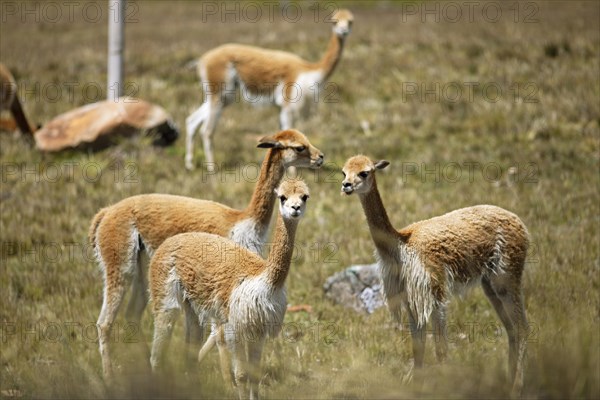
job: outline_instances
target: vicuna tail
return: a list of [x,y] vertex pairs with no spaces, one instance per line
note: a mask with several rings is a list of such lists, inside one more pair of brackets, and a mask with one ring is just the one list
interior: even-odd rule
[[106,209],[104,208],[99,211],[94,217],[90,226],[89,232],[88,235],[89,241],[91,245],[95,250],[96,247],[96,236],[98,227],[100,223],[104,217],[106,213]]

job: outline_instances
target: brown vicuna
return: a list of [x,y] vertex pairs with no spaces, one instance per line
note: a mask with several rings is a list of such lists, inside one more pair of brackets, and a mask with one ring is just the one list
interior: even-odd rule
[[271,252],[266,260],[228,239],[208,233],[187,233],[174,236],[166,240],[157,250],[150,264],[150,284],[154,325],[154,338],[151,357],[151,363],[154,370],[158,368],[171,335],[176,316],[180,310],[184,309],[188,319],[207,314],[218,322],[218,330],[225,333],[220,338],[232,352],[235,382],[240,398],[258,398],[258,386],[260,375],[260,363],[263,345],[266,337],[274,337],[281,331],[287,304],[285,282],[289,271],[294,245],[294,239],[299,220],[304,213],[309,190],[302,180],[284,180],[276,192],[280,203]]
[[414,362],[416,367],[422,367],[425,347],[425,327],[431,316],[438,360],[444,360],[447,350],[445,323],[446,307],[452,293],[472,284],[480,283],[506,329],[509,342],[509,364],[514,393],[518,394],[522,388],[524,361],[528,328],[521,290],[521,281],[529,242],[527,229],[521,220],[514,214],[496,206],[482,205],[455,210],[444,215],[412,224],[398,231],[394,229],[388,217],[377,188],[375,171],[390,164],[386,161],[374,162],[364,156],[359,155],[348,159],[342,170],[344,175],[342,190],[346,195],[357,193],[361,202],[376,249],[376,256],[381,269],[383,284],[389,310],[396,320],[400,322],[401,306],[406,309],[413,341]]
[[[323,153],[312,145],[301,131],[287,130],[259,140],[258,148],[268,148],[250,204],[243,210],[236,210],[216,202],[163,194],[151,194],[134,196],[99,211],[93,219],[89,232],[89,237],[104,275],[103,305],[98,320],[99,345],[105,377],[109,380],[112,374],[109,346],[110,331],[127,289],[133,281],[132,295],[127,311],[127,319],[133,322],[139,322],[147,302],[146,259],[144,253],[151,256],[164,240],[177,234],[188,232],[207,232],[229,238],[255,253],[260,253],[266,238],[276,197],[274,191],[282,179],[288,166],[319,168],[324,160]],[[189,324],[188,329],[199,329],[198,324]],[[198,332],[187,332],[193,337],[198,337]]]
[[211,139],[223,108],[234,101],[237,87],[242,90],[243,98],[253,102],[267,102],[276,104],[280,109],[280,129],[290,129],[293,125],[293,115],[303,108],[307,98],[314,94],[320,84],[325,82],[333,72],[341,56],[345,40],[351,29],[353,14],[347,10],[339,10],[333,16],[334,27],[327,51],[320,61],[315,63],[306,61],[292,53],[236,44],[226,44],[209,51],[202,56],[198,63],[198,71],[203,87],[205,98],[204,103],[186,119],[187,134],[185,164],[187,169],[193,169],[193,139],[198,128],[202,125],[201,133],[207,167],[213,169],[214,161]]
[[6,110],[10,112],[16,123],[16,125],[22,133],[29,135],[33,135],[35,128],[28,120],[23,110],[18,94],[17,85],[13,76],[4,64],[0,63],[0,111]]

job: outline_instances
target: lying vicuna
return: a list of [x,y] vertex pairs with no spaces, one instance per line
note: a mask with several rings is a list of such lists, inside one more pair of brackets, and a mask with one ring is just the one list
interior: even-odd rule
[[[295,130],[288,130],[260,139],[258,147],[268,149],[250,204],[243,210],[236,210],[215,202],[184,197],[160,194],[151,194],[134,196],[99,211],[93,219],[88,236],[104,275],[103,305],[98,320],[99,345],[105,378],[110,379],[112,374],[109,346],[110,332],[127,289],[133,281],[132,297],[127,310],[127,319],[132,322],[139,322],[147,301],[146,259],[144,253],[151,256],[164,240],[179,233],[192,232],[207,232],[229,238],[253,252],[260,253],[266,237],[276,197],[274,191],[282,179],[288,166],[319,168],[324,160],[323,153],[312,145],[303,134]],[[198,332],[188,332],[190,337],[199,337]],[[197,329],[196,324],[189,324],[188,329]]]
[[401,306],[407,310],[413,343],[415,367],[422,367],[425,347],[425,327],[431,316],[436,345],[437,359],[444,360],[447,350],[445,323],[446,307],[452,293],[466,286],[480,281],[486,295],[492,304],[508,333],[510,374],[513,380],[513,394],[518,394],[522,388],[524,361],[528,328],[521,290],[521,281],[529,242],[527,229],[521,220],[514,214],[496,206],[482,205],[459,209],[444,215],[412,224],[398,231],[392,226],[382,202],[375,179],[375,171],[387,167],[390,162],[384,161],[374,162],[364,156],[351,157],[344,165],[342,191],[347,195],[358,193],[376,249],[376,254],[381,271],[385,294],[390,312],[399,322]]
[[208,314],[218,322],[219,327],[225,334],[225,342],[233,353],[234,376],[240,398],[258,398],[259,366],[265,337],[275,337],[282,327],[287,304],[285,284],[294,247],[295,234],[300,218],[304,213],[309,194],[307,186],[300,180],[285,180],[276,191],[280,204],[273,242],[269,256],[266,260],[226,238],[206,233],[189,233],[177,235],[165,240],[152,259],[150,267],[150,282],[154,327],[154,337],[151,359],[153,369],[158,368],[171,335],[175,318],[179,310],[184,309],[188,319],[193,319],[194,314]]

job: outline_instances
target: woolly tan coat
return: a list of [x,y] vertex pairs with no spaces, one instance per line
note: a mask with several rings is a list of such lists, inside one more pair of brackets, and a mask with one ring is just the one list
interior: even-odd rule
[[290,129],[293,125],[293,116],[304,107],[306,100],[315,94],[319,85],[326,81],[334,71],[341,56],[345,39],[350,31],[353,19],[352,13],[347,10],[340,10],[331,18],[334,23],[333,32],[326,52],[319,62],[309,62],[292,53],[236,44],[226,44],[206,52],[199,60],[197,66],[205,96],[205,102],[186,119],[187,134],[186,145],[186,168],[193,169],[193,138],[200,125],[206,161],[209,166],[214,164],[211,137],[215,130],[223,108],[235,101],[236,90],[240,88],[243,93],[242,98],[254,103],[273,103],[280,107],[280,129]]
[[[228,239],[207,233],[187,233],[174,236],[168,239],[160,246],[152,260],[150,268],[150,282],[153,311],[155,318],[155,333],[151,360],[153,368],[157,368],[170,336],[176,311],[184,308],[186,313],[199,314],[207,313],[225,326],[228,347],[234,352],[234,368],[236,383],[242,397],[246,395],[245,385],[250,377],[250,398],[257,396],[258,382],[257,370],[264,339],[278,334],[282,327],[287,303],[284,285],[288,274],[294,247],[294,238],[299,218],[303,213],[309,193],[304,182],[297,180],[283,182],[276,193],[281,201],[272,248],[267,261]],[[250,363],[254,371],[246,371]]]
[[207,232],[227,237],[256,253],[260,252],[265,241],[275,199],[275,189],[283,177],[287,166],[319,168],[322,164],[324,157],[322,152],[313,146],[303,134],[295,130],[286,130],[260,140],[259,147],[269,148],[249,206],[244,210],[236,210],[215,202],[170,195],[154,194],[134,196],[99,211],[92,221],[89,233],[90,241],[96,252],[97,258],[104,273],[104,288],[102,309],[98,320],[99,344],[105,375],[110,379],[111,371],[108,343],[111,328],[127,288],[133,281],[133,294],[127,310],[128,319],[138,322],[147,303],[145,266],[139,257],[144,252],[151,256],[164,240],[176,234],[187,232]]
[[459,209],[440,216],[414,223],[398,231],[393,228],[379,194],[374,171],[387,167],[388,161],[374,162],[364,156],[356,156],[349,159],[343,167],[344,179],[341,192],[348,195],[358,193],[376,249],[376,256],[381,269],[384,290],[390,312],[400,322],[401,306],[407,309],[413,342],[413,349],[416,367],[423,364],[425,338],[424,331],[426,323],[432,318],[438,360],[444,360],[447,350],[445,323],[446,306],[452,294],[466,287],[480,282],[486,294],[504,325],[509,336],[509,362],[511,375],[514,379],[513,391],[521,391],[528,325],[525,315],[521,291],[521,281],[529,240],[529,234],[523,222],[513,213],[492,205],[482,205]]
[[56,116],[35,133],[36,147],[44,151],[59,151],[66,148],[87,147],[95,149],[100,149],[113,144],[116,138],[120,136],[126,137],[138,134],[143,130],[154,133],[154,144],[167,145],[173,142],[179,134],[173,123],[169,114],[160,106],[140,99],[128,97],[121,97],[116,100],[105,100],[85,105]]
[[[520,284],[523,266],[528,246],[528,232],[521,220],[514,214],[493,205],[480,205],[456,210],[443,215],[409,225],[398,232],[399,245],[408,248],[418,256],[419,262],[429,278],[430,294],[429,298],[423,299],[421,304],[415,302],[413,311],[418,315],[419,324],[423,324],[436,304],[444,304],[449,300],[451,293],[473,284],[477,284],[482,276],[496,276],[503,275],[514,284]],[[410,284],[406,284],[405,288],[410,289]],[[391,289],[392,283],[385,285]],[[395,274],[390,270],[390,276]]]

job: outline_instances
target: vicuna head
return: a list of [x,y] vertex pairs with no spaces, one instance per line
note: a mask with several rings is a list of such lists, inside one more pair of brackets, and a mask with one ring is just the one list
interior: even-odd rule
[[323,164],[324,158],[324,154],[310,143],[304,134],[293,129],[278,132],[274,135],[261,138],[257,147],[262,148],[271,148],[280,150],[283,163],[285,167],[293,166],[298,167],[303,167],[318,168]]
[[344,177],[342,184],[342,192],[348,195],[355,193],[359,194],[369,192],[373,185],[375,179],[374,175],[375,171],[386,168],[390,164],[387,160],[373,161],[364,155],[357,155],[347,160],[342,170]]
[[307,186],[304,181],[297,179],[289,179],[282,182],[275,192],[280,202],[280,213],[284,219],[298,219],[302,217],[306,207],[306,203],[309,197],[309,191]]
[[353,15],[349,10],[345,9],[340,9],[334,13],[331,19],[333,21],[334,25],[333,29],[337,36],[343,38],[349,34],[351,30],[352,24],[354,19]]

